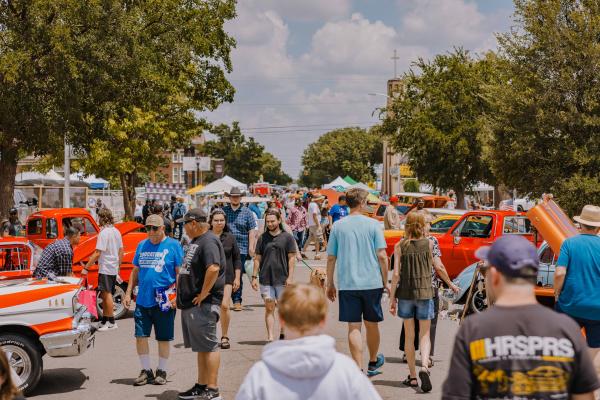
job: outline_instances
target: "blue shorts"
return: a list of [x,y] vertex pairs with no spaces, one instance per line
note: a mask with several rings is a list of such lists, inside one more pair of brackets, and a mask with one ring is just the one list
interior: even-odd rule
[[588,347],[596,349],[600,347],[600,320],[590,320],[573,316],[568,314],[562,310],[557,302],[555,305],[555,310],[568,316],[577,322],[579,326],[585,329],[586,340]]
[[176,310],[172,309],[168,311],[161,311],[157,305],[149,308],[137,305],[134,312],[135,332],[135,337],[149,337],[154,326],[155,335],[156,341],[172,341],[174,338],[174,323]]
[[383,292],[383,287],[378,289],[362,290],[339,290],[338,294],[339,300],[339,321],[355,323],[364,321],[371,322],[379,322],[383,321],[383,313],[381,305],[381,300]]
[[416,316],[416,320],[432,320],[435,314],[434,311],[434,303],[433,299],[420,300],[416,300],[398,299],[398,317],[405,319],[411,319]]
[[283,291],[286,287],[282,285],[270,286],[272,285],[260,285],[260,293],[263,299],[266,300],[279,300]]

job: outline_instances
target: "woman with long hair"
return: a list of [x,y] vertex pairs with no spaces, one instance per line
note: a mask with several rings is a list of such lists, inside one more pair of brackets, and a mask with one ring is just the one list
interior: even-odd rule
[[431,345],[430,338],[430,331],[431,321],[434,317],[434,290],[432,282],[433,248],[433,243],[426,237],[425,220],[423,213],[417,212],[410,212],[407,217],[405,227],[405,238],[396,244],[394,258],[395,262],[390,297],[390,313],[403,319],[405,334],[405,352],[409,368],[409,376],[402,383],[408,387],[418,387],[414,342],[415,332],[415,323],[413,319],[415,315],[419,325],[419,344],[421,356],[421,369],[419,373],[422,392],[429,392],[432,388],[429,370],[429,361]]
[[211,214],[209,221],[211,231],[219,237],[223,246],[227,262],[225,269],[225,282],[223,300],[221,306],[221,320],[222,336],[220,345],[222,349],[230,349],[230,340],[228,336],[228,332],[230,321],[230,303],[231,294],[239,288],[241,277],[241,270],[242,266],[240,252],[236,242],[235,236],[231,233],[227,225],[225,213],[222,209],[215,209]]
[[12,370],[10,366],[9,362],[4,352],[0,346],[0,400],[24,400],[14,382],[13,381]]

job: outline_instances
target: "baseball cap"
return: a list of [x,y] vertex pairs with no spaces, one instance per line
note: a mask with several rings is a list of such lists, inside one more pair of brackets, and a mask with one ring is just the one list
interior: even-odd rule
[[539,258],[535,246],[522,236],[514,235],[504,235],[499,238],[490,246],[481,247],[475,252],[476,257],[487,262],[489,265],[493,266],[504,275],[517,278],[519,277],[526,278],[532,278],[531,273],[525,269],[532,269],[537,273],[539,266]]
[[397,196],[391,196],[389,199],[390,202],[398,202],[398,200],[399,200]]
[[207,216],[205,212],[202,209],[198,208],[194,208],[189,211],[184,215],[183,220],[185,222],[195,221],[200,222],[206,222],[207,220]]
[[145,223],[146,226],[158,226],[156,227],[164,226],[164,221],[162,217],[156,214],[151,214],[153,215],[148,216]]

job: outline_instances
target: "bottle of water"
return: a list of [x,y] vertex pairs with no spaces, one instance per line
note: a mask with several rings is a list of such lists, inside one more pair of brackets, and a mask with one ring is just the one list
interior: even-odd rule
[[387,304],[389,300],[389,296],[387,291],[384,291],[382,295],[382,297],[381,301],[383,304]]

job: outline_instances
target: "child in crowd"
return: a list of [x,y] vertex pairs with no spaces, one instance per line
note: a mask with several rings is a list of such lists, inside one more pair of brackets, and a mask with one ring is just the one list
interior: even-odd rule
[[335,351],[335,339],[322,333],[325,325],[328,305],[323,291],[314,285],[298,284],[286,287],[279,301],[279,316],[281,325],[286,331],[286,339],[271,343],[264,348],[261,361],[257,362],[250,370],[238,392],[235,400],[270,399],[303,400],[358,399],[381,399],[369,380],[360,370],[351,358]]

